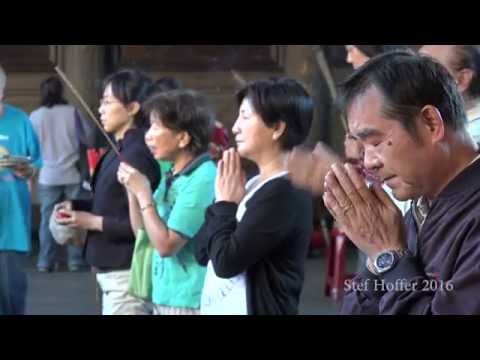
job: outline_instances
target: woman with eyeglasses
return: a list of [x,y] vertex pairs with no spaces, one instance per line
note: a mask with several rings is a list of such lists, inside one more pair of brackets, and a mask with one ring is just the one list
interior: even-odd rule
[[[152,279],[154,315],[199,315],[201,292],[203,287],[206,269],[197,263],[194,254],[194,238],[204,221],[206,208],[214,202],[214,186],[216,174],[216,166],[208,154],[214,120],[213,115],[204,97],[197,93],[189,90],[178,90],[155,95],[145,103],[146,113],[150,115],[151,126],[145,137],[147,145],[155,158],[162,162],[162,180],[157,190],[153,193],[147,178],[125,161],[121,164],[118,174],[118,180],[128,188],[131,221],[137,235],[146,234],[155,250],[152,261]],[[163,167],[164,162],[170,163],[169,167]]]
[[103,96],[99,110],[102,124],[106,132],[112,135],[120,153],[120,158],[111,148],[101,159],[92,178],[93,201],[72,201],[57,205],[56,212],[62,218],[57,218],[57,223],[88,230],[84,251],[86,260],[96,272],[97,281],[102,292],[102,315],[147,315],[153,313],[150,304],[128,294],[129,276],[135,240],[135,235],[130,223],[129,214],[128,197],[124,187],[117,180],[117,172],[121,161],[126,161],[147,176],[152,188],[156,188],[160,180],[160,167],[152,156],[144,141],[148,121],[142,110],[142,104],[154,90],[151,79],[141,71],[132,69],[123,69],[109,76],[104,82]]

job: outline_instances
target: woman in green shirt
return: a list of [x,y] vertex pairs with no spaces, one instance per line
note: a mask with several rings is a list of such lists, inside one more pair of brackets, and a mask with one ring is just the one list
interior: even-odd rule
[[199,313],[201,295],[206,269],[200,266],[195,259],[192,240],[204,222],[206,208],[214,202],[214,186],[217,168],[208,155],[209,144],[214,122],[213,115],[204,97],[195,92],[187,90],[179,90],[156,95],[147,101],[144,107],[150,116],[151,126],[146,136],[146,143],[157,160],[168,163],[162,165],[162,180],[156,192],[152,194],[146,177],[125,163],[121,165],[118,174],[119,181],[126,186],[129,194],[130,215],[132,226],[138,236],[145,232],[155,250],[152,262],[153,300],[156,315],[194,315]]

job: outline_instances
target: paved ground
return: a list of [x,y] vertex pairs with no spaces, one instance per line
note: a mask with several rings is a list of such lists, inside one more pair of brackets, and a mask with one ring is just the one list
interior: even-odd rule
[[[34,257],[33,257],[28,271],[29,289],[27,300],[27,314],[32,315],[97,315],[101,312],[97,301],[96,286],[94,275],[88,272],[78,273],[68,273],[62,266],[58,272],[48,274],[36,273],[34,265]],[[323,295],[325,261],[321,251],[318,256],[307,261],[305,285],[301,300],[300,315],[334,315],[338,313],[338,306]],[[355,263],[355,255],[353,251],[349,256],[348,266],[350,270]]]

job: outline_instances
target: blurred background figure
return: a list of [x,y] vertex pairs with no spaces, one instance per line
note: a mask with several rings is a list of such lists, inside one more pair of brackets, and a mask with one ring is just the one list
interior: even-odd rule
[[464,100],[468,119],[467,130],[474,139],[476,143],[480,143],[480,49],[478,45],[424,45],[420,50],[421,54],[429,55],[445,66],[454,78],[457,84],[458,89]]
[[25,269],[28,254],[31,250],[31,216],[32,212],[31,201],[27,181],[33,177],[42,164],[40,145],[27,115],[23,111],[2,102],[7,79],[6,73],[0,65],[0,155],[9,155],[29,157],[32,162],[21,165],[15,165],[11,167],[0,167],[0,315],[23,315],[25,311],[27,288],[27,280]]
[[155,85],[157,93],[158,92],[163,92],[182,89],[184,88],[182,82],[177,79],[173,77],[167,76],[163,77],[162,77],[155,81]]
[[352,65],[355,70],[362,66],[364,64],[371,58],[386,52],[398,50],[407,50],[410,48],[406,45],[346,45],[347,57],[346,62]]
[[228,131],[217,119],[214,124],[214,129],[212,137],[212,141],[210,144],[210,155],[212,159],[216,161],[220,160],[224,151],[228,148],[229,144],[229,136]]
[[[75,108],[67,103],[64,97],[62,83],[55,75],[43,80],[40,87],[41,101],[41,107],[32,112],[30,116],[32,124],[40,142],[44,164],[40,172],[38,180],[38,196],[41,206],[41,219],[39,233],[40,246],[37,266],[38,272],[52,272],[58,265],[58,254],[60,246],[56,243],[49,229],[49,221],[55,205],[63,201],[82,197],[82,184],[79,166],[80,155],[79,142],[76,134],[75,121]],[[68,256],[68,270],[73,271],[78,271],[85,265],[82,259],[82,248],[70,244],[67,248]]]
[[101,158],[106,151],[108,146],[107,141],[104,136],[98,128],[86,114],[76,109],[75,114],[75,120],[76,134],[79,141],[79,154],[80,158],[79,163],[79,168],[81,176],[83,189],[89,191],[91,196],[91,188],[90,183],[94,172]]

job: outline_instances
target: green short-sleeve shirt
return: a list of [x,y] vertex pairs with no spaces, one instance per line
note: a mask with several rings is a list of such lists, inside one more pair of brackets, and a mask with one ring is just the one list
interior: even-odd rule
[[167,174],[171,168],[171,164],[161,162],[162,180],[154,196],[157,206],[157,212],[170,229],[182,235],[188,242],[175,256],[167,258],[161,258],[158,252],[154,253],[152,263],[153,302],[158,305],[196,309],[200,309],[200,300],[205,278],[206,269],[198,264],[195,258],[192,239],[200,229],[205,220],[205,213],[208,207],[213,204],[215,195],[214,187],[216,174],[216,167],[213,161],[206,155],[202,155],[194,161],[177,177],[172,181]]

